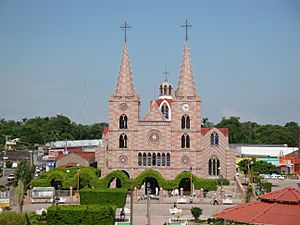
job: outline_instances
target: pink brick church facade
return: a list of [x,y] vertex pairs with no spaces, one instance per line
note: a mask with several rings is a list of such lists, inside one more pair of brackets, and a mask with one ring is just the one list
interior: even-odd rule
[[201,128],[201,117],[200,96],[196,88],[192,70],[188,42],[186,41],[184,45],[182,62],[177,89],[175,90],[166,78],[158,88],[160,95],[158,99],[151,101],[150,108],[143,118],[140,113],[140,98],[135,90],[128,51],[127,44],[125,41],[116,88],[115,92],[109,97],[109,128],[104,130],[103,137],[103,146],[96,151],[96,157],[98,168],[102,169],[102,177],[114,170],[121,170],[126,171],[130,178],[134,178],[146,169],[152,169],[156,170],[166,179],[174,179],[179,172],[192,170],[192,173],[203,178],[216,178],[220,175],[232,180],[235,173],[235,151],[229,150],[228,141],[228,129],[224,128]]

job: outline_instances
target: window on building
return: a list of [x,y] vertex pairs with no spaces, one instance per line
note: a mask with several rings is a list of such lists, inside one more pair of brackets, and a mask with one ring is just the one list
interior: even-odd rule
[[167,85],[164,85],[164,95],[167,95]]
[[119,138],[119,148],[127,148],[127,142],[128,138],[127,140],[127,135],[123,133],[122,133]]
[[159,90],[160,88],[160,94],[162,97],[163,93],[163,89],[161,84]]
[[152,153],[148,153],[148,166],[151,166],[152,159],[151,154]]
[[208,164],[208,173],[209,175],[218,176],[220,175],[220,160],[214,155],[209,159]]
[[119,119],[119,129],[127,129],[127,120],[128,120],[126,115],[124,114],[122,114]]
[[190,148],[190,136],[187,134],[183,134],[181,138],[181,148]]
[[181,129],[190,129],[190,117],[189,116],[185,114],[185,115],[182,116],[181,123]]
[[169,95],[173,94],[172,93],[172,86],[170,84],[169,89]]
[[167,166],[170,166],[170,153],[167,153]]
[[168,119],[169,119],[169,108],[167,104],[165,103],[164,103],[161,108],[161,111],[165,118]]
[[159,152],[157,155],[157,166],[161,166],[161,154]]
[[142,166],[142,153],[139,153],[138,156],[138,166]]
[[165,166],[166,162],[166,158],[165,153],[162,153],[162,166]]
[[156,166],[156,153],[153,153],[152,158],[152,165],[155,166]]
[[215,132],[214,131],[211,135],[211,145],[218,145],[219,143],[219,137],[217,133]]
[[147,164],[146,159],[147,161],[147,157],[146,153],[143,153],[143,166],[146,166]]

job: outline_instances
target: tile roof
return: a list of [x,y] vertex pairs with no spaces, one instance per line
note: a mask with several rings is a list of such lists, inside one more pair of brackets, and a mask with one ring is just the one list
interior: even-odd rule
[[296,225],[300,224],[300,190],[295,188],[285,188],[283,189],[262,195],[259,199],[253,202],[239,206],[228,208],[222,211],[215,214],[214,216],[220,218],[254,224],[262,224],[291,225]]

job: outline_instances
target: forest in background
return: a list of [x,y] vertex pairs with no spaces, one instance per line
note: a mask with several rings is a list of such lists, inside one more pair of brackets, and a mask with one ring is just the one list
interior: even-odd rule
[[[37,117],[29,119],[25,118],[19,121],[0,119],[0,148],[4,147],[6,134],[11,137],[9,139],[20,138],[20,145],[22,146],[32,147],[36,144],[44,144],[52,141],[67,140],[94,139],[101,139],[103,128],[109,125],[106,123],[97,123],[90,125],[84,125],[73,122],[67,117],[62,115],[57,115],[53,117]],[[247,122],[241,122],[239,117],[232,117],[228,118],[223,118],[219,123],[215,124],[211,123],[208,118],[203,118],[202,123],[202,127],[218,127],[229,128],[229,142],[232,144],[236,143],[243,144],[286,144],[289,146],[298,146],[298,137],[300,133],[300,126],[295,122],[287,122],[284,126],[268,124],[264,125],[249,121]]]

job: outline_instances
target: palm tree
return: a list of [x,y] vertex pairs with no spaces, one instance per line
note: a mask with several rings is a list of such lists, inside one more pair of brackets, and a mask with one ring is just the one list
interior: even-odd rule
[[15,174],[15,181],[14,185],[16,186],[16,192],[18,196],[18,202],[20,211],[21,213],[23,208],[24,202],[24,195],[25,191],[29,188],[33,175],[35,170],[33,166],[32,166],[26,161],[22,160],[19,164],[17,168],[17,170]]

